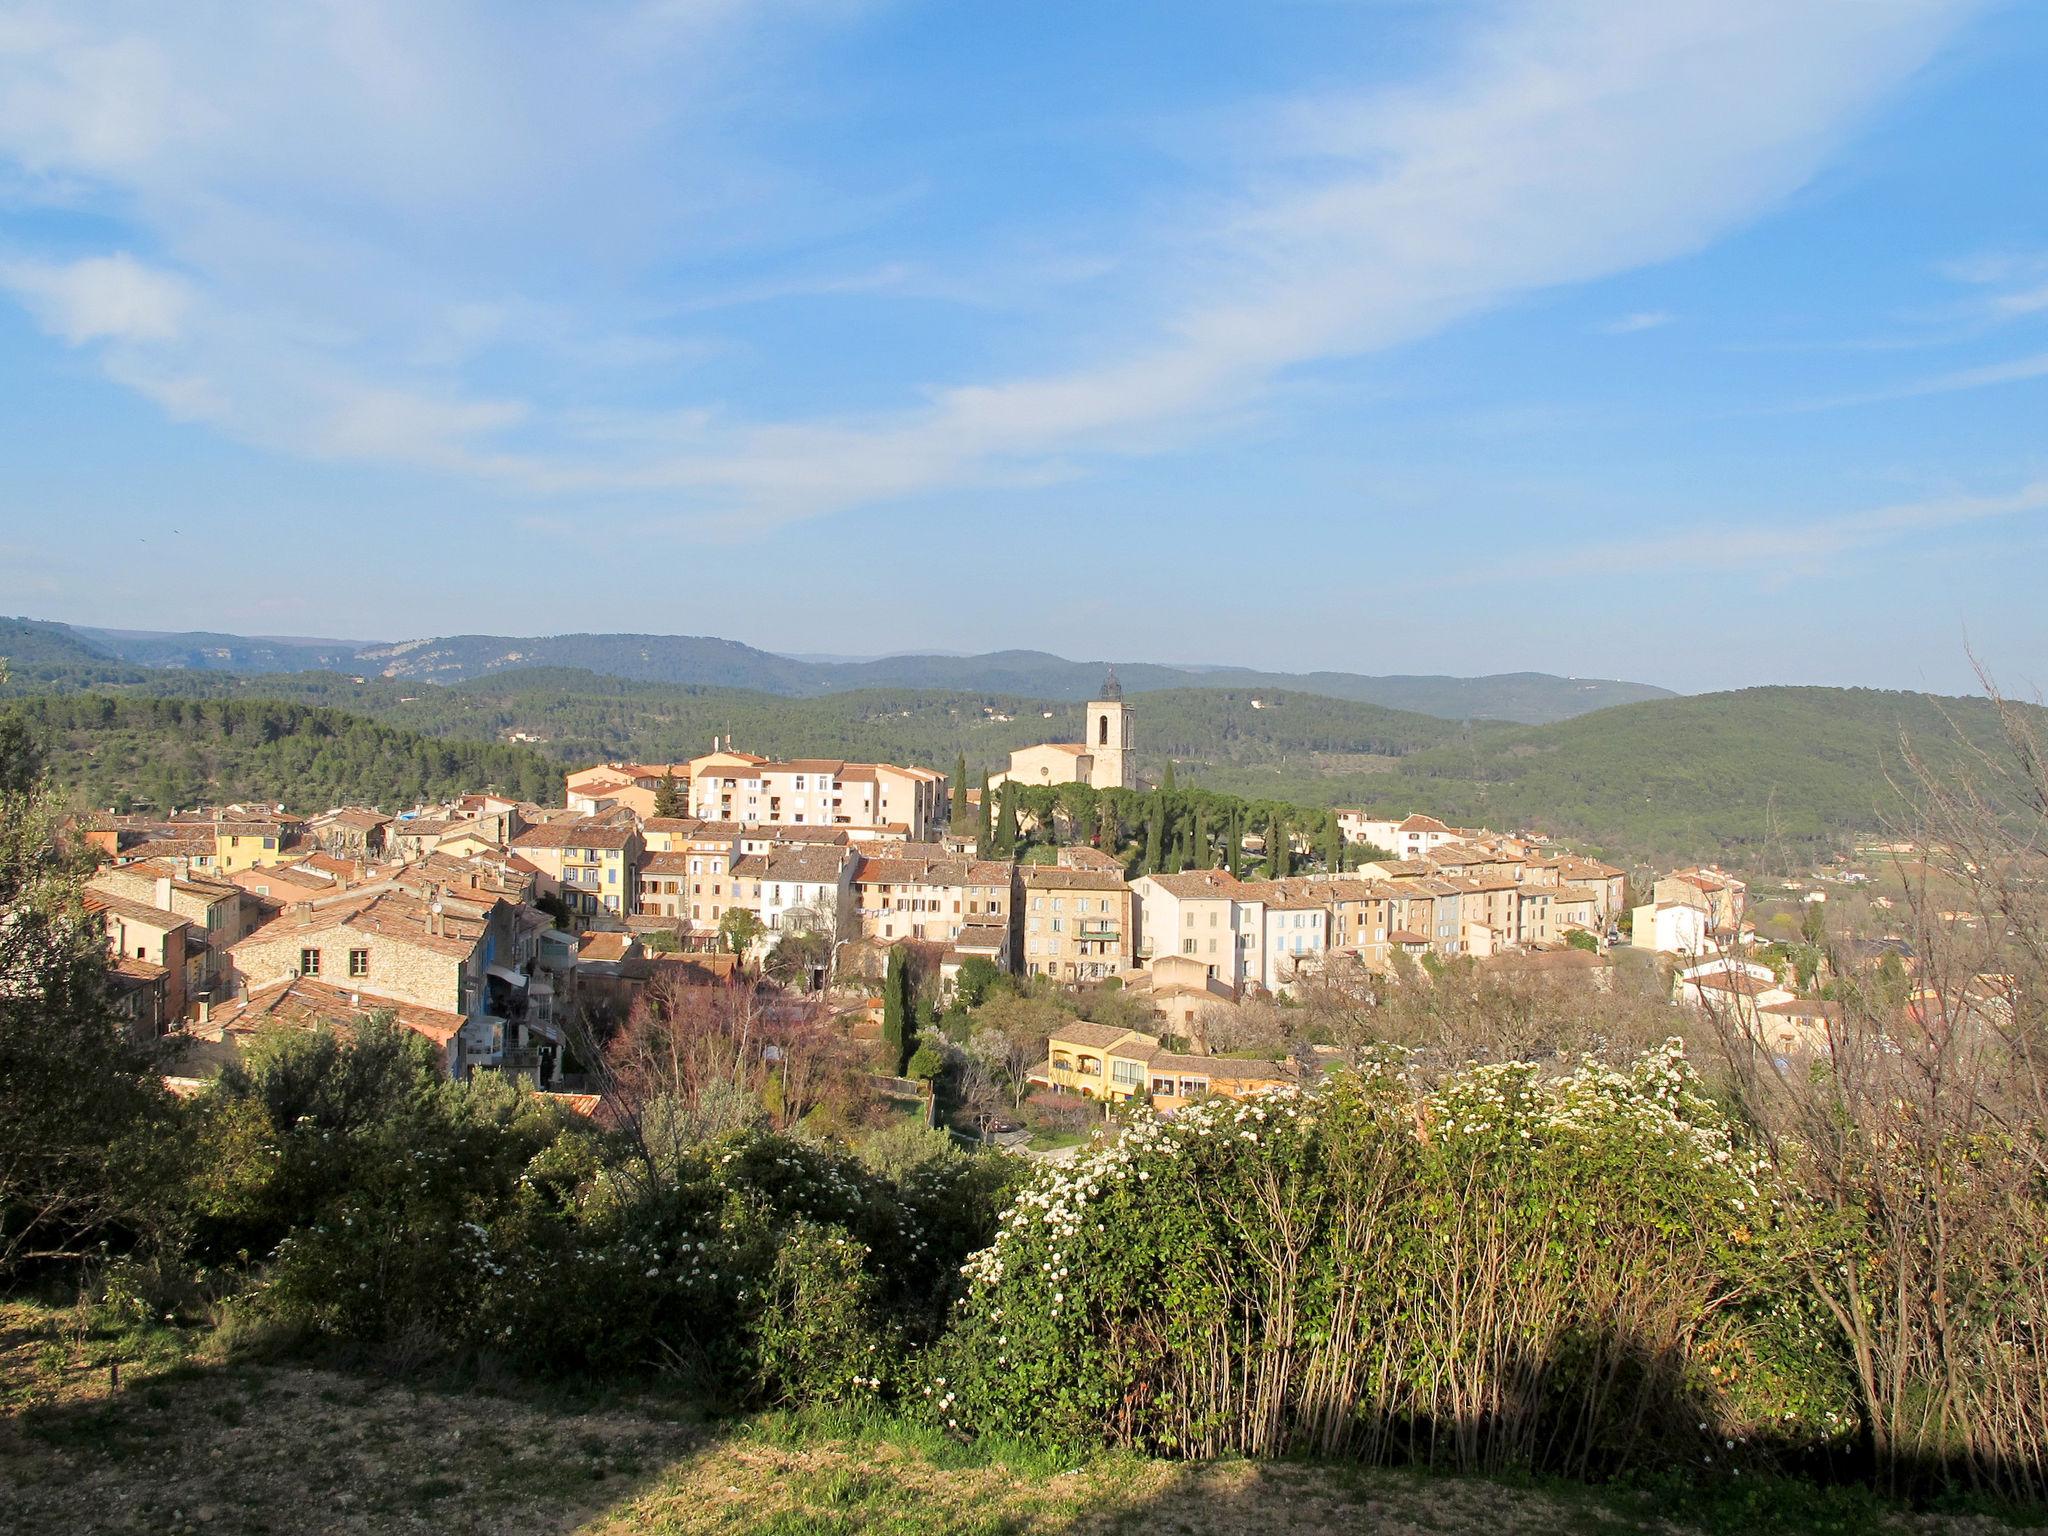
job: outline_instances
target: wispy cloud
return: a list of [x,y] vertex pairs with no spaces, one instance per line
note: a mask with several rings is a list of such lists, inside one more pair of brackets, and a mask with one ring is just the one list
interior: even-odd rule
[[0,265],[0,284],[23,300],[44,328],[73,346],[96,341],[148,344],[177,341],[192,297],[188,286],[175,275],[146,266],[127,253],[60,263],[23,261]]
[[2048,353],[2040,353],[1906,381],[1877,389],[1805,401],[1788,408],[1792,411],[1820,411],[1930,397],[2030,381],[2048,376]]
[[[1588,281],[1694,250],[1774,205],[1813,175],[1872,105],[1928,59],[1971,6],[1959,0],[1844,6],[1837,0],[1592,0],[1512,6],[1474,29],[1437,77],[1396,90],[1362,88],[1285,103],[1264,126],[1273,155],[1216,169],[1207,200],[1119,261],[1129,298],[1118,326],[1067,338],[1071,365],[1032,375],[939,382],[910,400],[854,402],[818,418],[748,419],[705,397],[650,411],[482,385],[453,365],[421,366],[506,336],[457,330],[442,355],[419,340],[452,313],[496,325],[466,258],[531,245],[556,262],[717,227],[702,214],[790,174],[749,155],[717,111],[717,59],[759,28],[759,15],[721,2],[524,14],[364,3],[316,13],[257,7],[159,35],[68,8],[0,29],[0,151],[36,174],[92,185],[134,207],[192,290],[176,318],[142,298],[39,309],[56,335],[101,349],[110,373],[183,417],[299,454],[430,466],[546,496],[633,496],[692,523],[800,518],[931,489],[1065,474],[1096,455],[1159,452],[1238,411],[1299,365],[1389,350],[1538,289]],[[679,123],[670,102],[694,98],[650,59],[702,81],[714,108]],[[515,289],[525,274],[500,256],[491,278]],[[566,53],[578,57],[576,88],[558,92]],[[362,208],[385,216],[378,243]]]
[[1460,573],[1459,583],[1493,580],[1509,573],[1521,579],[1568,575],[1603,577],[1681,572],[1744,574],[1766,583],[1819,573],[1841,558],[1922,534],[2048,512],[2048,478],[1994,495],[1949,495],[1889,505],[1801,523],[1755,521],[1754,516],[1732,513],[1725,521],[1696,515],[1682,532],[1657,537],[1588,543],[1571,549],[1510,561],[1500,571]]
[[1676,317],[1667,311],[1638,311],[1618,317],[1601,325],[1598,329],[1606,335],[1627,335],[1660,328],[1671,323]]

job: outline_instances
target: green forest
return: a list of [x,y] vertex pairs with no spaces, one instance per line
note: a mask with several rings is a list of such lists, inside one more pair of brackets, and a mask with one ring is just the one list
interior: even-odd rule
[[85,805],[124,808],[132,802],[162,810],[233,801],[278,802],[305,813],[353,801],[398,808],[484,788],[542,801],[560,798],[559,768],[539,753],[522,747],[423,736],[327,708],[270,700],[214,700],[77,694],[24,698],[15,706],[44,753],[53,787]]
[[1206,785],[1243,794],[1325,804],[1358,802],[1388,809],[1420,808],[1455,822],[1538,829],[1584,840],[1604,855],[1654,859],[1717,856],[1751,867],[1777,867],[1912,820],[1917,787],[1909,752],[1943,775],[1964,769],[1972,747],[1988,747],[1998,735],[1995,712],[1988,701],[1865,689],[1774,687],[1653,701],[1610,709],[1548,726],[1500,728],[1406,756],[1383,773],[1327,775],[1305,765],[1217,769],[1202,776]]
[[[1996,726],[1987,701],[1861,689],[1763,688],[1627,704],[1547,725],[1467,724],[1304,693],[1198,687],[1134,697],[1143,779],[1156,783],[1173,763],[1182,787],[1313,808],[1354,804],[1392,815],[1421,810],[1457,823],[1549,831],[1622,863],[1715,857],[1752,867],[1790,867],[1912,816],[1909,746],[1942,772],[1957,768],[1966,742],[1986,742]],[[250,676],[206,671],[147,671],[40,642],[12,664],[11,693],[32,700],[62,782],[101,803],[125,793],[156,804],[225,794],[324,803],[349,798],[395,803],[492,782],[544,800],[558,793],[560,767],[609,759],[680,760],[704,752],[718,735],[761,753],[909,762],[950,770],[964,758],[971,783],[1022,745],[1079,737],[1082,711],[1070,702],[998,694],[883,688],[800,699],[736,689],[631,682],[563,668],[513,671],[450,687],[315,672]],[[229,720],[267,720],[262,731],[218,728],[223,706]]]

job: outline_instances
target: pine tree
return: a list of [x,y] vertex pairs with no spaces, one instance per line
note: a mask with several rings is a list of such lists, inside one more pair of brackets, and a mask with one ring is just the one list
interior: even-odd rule
[[966,828],[968,816],[966,765],[964,751],[956,759],[956,766],[952,783],[950,826],[956,835]]
[[1268,846],[1267,877],[1273,879],[1287,878],[1291,871],[1291,852],[1286,828],[1282,816],[1276,811],[1269,826],[1267,841]]
[[885,1048],[886,1064],[891,1075],[901,1076],[905,1070],[911,1049],[908,1022],[911,1016],[911,991],[904,946],[898,945],[890,949],[883,991],[884,1012],[881,1037]]
[[993,846],[991,793],[988,774],[984,772],[981,777],[978,814],[977,855],[985,859],[995,857]]
[[679,786],[673,772],[673,767],[665,768],[661,781],[657,787],[653,807],[653,816],[663,818],[675,818],[685,814]]

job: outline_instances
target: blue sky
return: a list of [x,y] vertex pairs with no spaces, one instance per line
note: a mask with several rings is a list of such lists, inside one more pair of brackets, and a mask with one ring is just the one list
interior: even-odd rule
[[1964,690],[1971,647],[2015,690],[2048,681],[2048,6],[1919,0],[1559,0],[1539,5],[1303,0],[970,6],[860,0],[665,0],[634,4],[0,4],[0,611],[110,625],[376,638],[579,630],[711,633],[786,652],[1033,647],[1080,655],[1382,672],[1542,670],[1639,678],[1689,690],[1790,680]]

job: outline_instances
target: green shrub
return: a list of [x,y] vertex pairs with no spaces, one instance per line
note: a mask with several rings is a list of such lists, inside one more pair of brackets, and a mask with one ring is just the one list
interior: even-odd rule
[[1390,1067],[1337,1075],[1317,1089],[1201,1103],[1168,1122],[1141,1115],[1101,1151],[1035,1181],[1005,1215],[997,1242],[968,1261],[971,1289],[928,1370],[929,1403],[949,1426],[1182,1455],[1320,1453],[1487,1468],[1521,1467],[1603,1475],[1648,1460],[1723,1457],[1733,1444],[1819,1443],[1846,1421],[1846,1386],[1825,1331],[1802,1304],[1771,1191],[1671,1047],[1620,1073],[1590,1065],[1548,1081],[1527,1065],[1476,1067],[1425,1093]]

